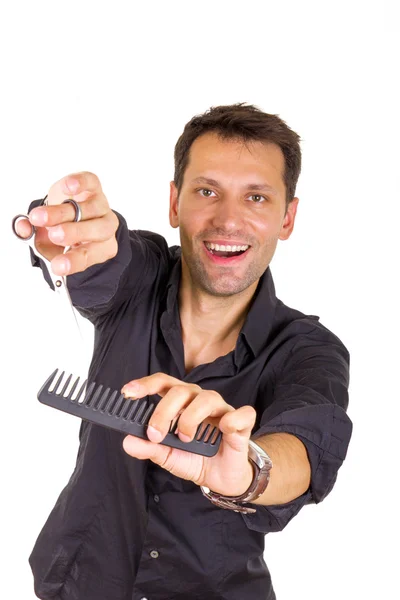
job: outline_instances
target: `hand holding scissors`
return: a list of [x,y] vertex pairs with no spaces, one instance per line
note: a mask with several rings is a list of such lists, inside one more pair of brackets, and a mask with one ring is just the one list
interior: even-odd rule
[[29,215],[17,215],[13,221],[13,232],[21,239],[25,239],[31,246],[34,252],[43,258],[49,268],[49,273],[64,276],[83,271],[94,264],[103,263],[117,254],[117,244],[115,235],[118,225],[118,218],[110,208],[107,199],[104,194],[99,180],[95,174],[88,172],[80,172],[61,179],[52,186],[46,198],[47,204],[30,210]]

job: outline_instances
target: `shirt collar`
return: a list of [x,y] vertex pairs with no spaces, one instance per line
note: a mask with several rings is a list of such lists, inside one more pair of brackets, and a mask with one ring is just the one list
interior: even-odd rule
[[[252,303],[243,326],[240,333],[244,337],[254,356],[257,356],[266,344],[270,334],[275,316],[277,300],[274,283],[269,265],[266,270],[260,278]],[[177,253],[177,259],[171,271],[167,286],[167,311],[171,316],[176,308],[178,297],[178,292],[181,275],[181,252]]]
[[275,287],[269,265],[261,277],[246,319],[241,331],[255,356],[259,354],[262,349],[267,343],[272,327],[274,321],[277,302],[277,298],[275,292]]

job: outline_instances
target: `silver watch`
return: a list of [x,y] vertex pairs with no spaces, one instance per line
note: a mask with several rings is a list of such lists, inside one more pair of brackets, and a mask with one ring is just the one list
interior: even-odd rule
[[200,486],[203,494],[206,497],[214,504],[219,507],[244,513],[255,513],[256,509],[251,508],[238,505],[237,503],[243,503],[252,502],[262,495],[268,485],[270,477],[270,471],[273,465],[270,458],[263,448],[250,439],[249,441],[249,452],[248,457],[253,467],[254,475],[253,480],[250,486],[242,495],[235,497],[224,496],[221,494],[213,492],[204,486]]

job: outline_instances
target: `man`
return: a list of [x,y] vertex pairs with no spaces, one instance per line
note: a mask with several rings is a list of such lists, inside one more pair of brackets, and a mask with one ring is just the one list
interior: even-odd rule
[[[348,404],[349,353],[340,340],[314,317],[285,306],[276,296],[269,266],[279,240],[289,239],[294,226],[298,202],[295,191],[301,165],[299,138],[280,118],[243,104],[216,107],[190,120],[175,146],[175,175],[170,187],[170,225],[180,229],[181,246],[169,248],[163,237],[148,231],[129,231],[123,217],[110,209],[96,175],[85,172],[68,176],[52,186],[45,201],[34,201],[28,218],[38,228],[37,251],[51,260],[54,273],[68,275],[68,284],[75,307],[95,326],[95,345],[89,377],[134,398],[153,396],[159,401],[148,426],[148,441],[82,422],[76,468],[42,530],[30,557],[38,598],[66,600],[156,600],[189,599],[270,600],[276,598],[263,554],[265,534],[283,529],[305,504],[322,501],[332,488],[347,451],[352,425],[345,412]],[[179,415],[178,434],[183,441],[192,440],[200,422],[216,424],[223,434],[218,454],[208,458],[161,444],[171,424]],[[72,223],[76,213],[73,203],[62,203],[69,198],[79,204],[82,220]],[[32,255],[33,264],[45,268],[39,256]],[[63,246],[73,246],[64,256]]]

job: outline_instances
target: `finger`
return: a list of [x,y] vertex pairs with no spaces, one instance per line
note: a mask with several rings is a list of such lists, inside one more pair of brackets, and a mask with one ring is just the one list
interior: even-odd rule
[[74,197],[75,200],[80,200],[79,195],[82,194],[82,197],[88,197],[96,195],[103,195],[102,187],[99,179],[94,173],[83,171],[81,172],[73,173],[61,179],[52,185],[49,190],[47,200],[49,205],[60,204],[64,199]]
[[130,398],[141,398],[147,395],[157,394],[163,397],[169,390],[169,389],[175,385],[192,385],[190,384],[185,384],[180,380],[164,373],[156,373],[149,376],[134,380],[129,382],[122,387],[121,393]]
[[[28,215],[31,223],[36,226],[40,227],[44,226],[49,227],[60,224],[74,221],[76,214],[75,208],[72,203],[63,203],[50,206],[44,206],[33,208]],[[76,199],[79,204],[81,212],[81,221],[102,217],[111,211],[106,197],[102,193],[84,201]],[[68,198],[64,197],[62,201]]]
[[171,451],[171,448],[166,446],[154,443],[153,442],[129,435],[123,439],[123,449],[131,456],[141,460],[150,459],[154,462],[161,465],[165,463]]
[[54,243],[59,245],[68,246],[84,242],[99,242],[106,241],[114,235],[118,227],[119,222],[117,217],[113,211],[109,211],[106,215],[100,218],[92,219],[86,221],[67,223],[61,225],[57,225],[48,229],[48,237]]
[[225,440],[230,447],[240,452],[244,451],[247,447],[256,419],[256,412],[254,408],[248,405],[239,408],[222,416],[219,423],[219,428],[223,434]]
[[201,388],[194,384],[185,384],[181,383],[172,387],[165,395],[158,404],[155,409],[148,424],[147,433],[148,437],[154,442],[161,442],[167,434],[170,428],[171,423],[178,414],[183,409],[197,396]]
[[210,390],[202,390],[185,409],[180,416],[178,425],[179,437],[184,441],[191,441],[194,437],[199,424],[210,419],[222,417],[225,413],[235,411],[233,407],[226,403],[222,397],[218,392]]
[[15,224],[15,230],[18,235],[22,238],[29,238],[29,237],[32,233],[32,226],[28,219],[19,219]]
[[58,255],[62,255],[64,251],[64,247],[56,245],[49,239],[47,229],[42,227],[38,227],[36,231],[34,239],[34,244],[38,253],[43,257],[50,261]]
[[51,264],[52,271],[57,275],[71,275],[83,271],[93,265],[103,263],[116,255],[118,250],[118,245],[115,238],[102,242],[94,242],[71,248],[66,254],[59,254],[52,259]]

